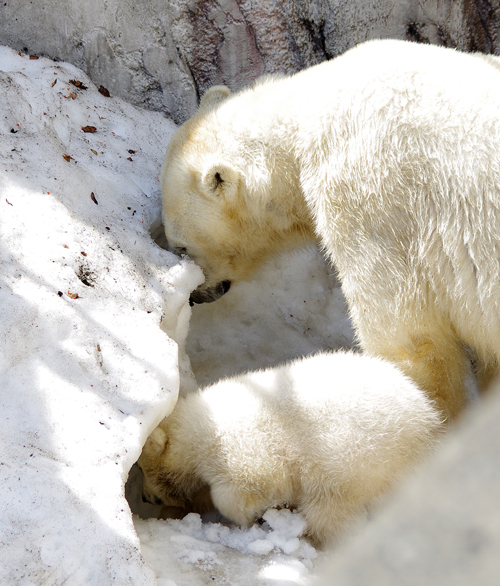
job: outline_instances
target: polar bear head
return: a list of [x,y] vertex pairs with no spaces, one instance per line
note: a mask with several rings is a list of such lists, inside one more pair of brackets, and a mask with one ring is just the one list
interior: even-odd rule
[[263,84],[234,95],[225,86],[216,86],[205,94],[195,115],[176,132],[169,144],[161,175],[163,198],[163,221],[169,249],[175,253],[189,255],[203,270],[206,280],[192,295],[191,300],[198,303],[216,300],[227,291],[232,281],[245,280],[269,254],[311,236],[311,223],[302,198],[289,197],[297,191],[298,177],[288,149],[278,146],[268,140],[267,123],[259,118],[259,105],[254,95]]
[[168,423],[165,418],[147,439],[138,462],[143,475],[143,501],[155,505],[162,505],[161,516],[167,518],[183,518],[188,512],[195,512],[201,514],[213,510],[214,506],[211,499],[209,487],[187,470],[187,474],[179,473],[179,469],[183,467],[183,463],[178,461],[172,454],[169,445]]

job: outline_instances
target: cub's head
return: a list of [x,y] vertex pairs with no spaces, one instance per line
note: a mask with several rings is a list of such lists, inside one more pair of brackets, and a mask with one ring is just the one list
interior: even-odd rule
[[284,192],[291,192],[283,186],[292,173],[279,159],[279,152],[265,141],[265,132],[247,119],[245,109],[251,105],[251,91],[232,96],[225,86],[216,86],[204,95],[197,113],[177,131],[170,142],[162,170],[163,221],[169,249],[178,254],[188,254],[202,269],[207,280],[191,296],[192,301],[199,303],[216,300],[228,290],[232,281],[245,280],[262,261],[277,250],[291,232],[303,233],[304,226],[298,226],[292,210],[292,198],[281,197]]
[[165,516],[181,518],[189,512],[204,513],[214,509],[211,499],[209,487],[196,479],[188,470],[183,470],[183,461],[175,462],[169,450],[168,428],[164,420],[152,433],[147,440],[137,463],[143,472],[143,501],[156,505],[163,505]]

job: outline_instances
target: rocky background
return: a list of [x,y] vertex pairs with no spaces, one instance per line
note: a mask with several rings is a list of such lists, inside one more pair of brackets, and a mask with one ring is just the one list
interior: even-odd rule
[[496,0],[246,0],[88,0],[46,0],[42,2],[27,0],[3,0],[0,4],[0,42],[20,51],[71,62],[85,71],[97,85],[102,84],[113,94],[137,105],[164,112],[177,123],[185,121],[193,112],[201,95],[212,85],[222,83],[237,91],[264,73],[292,73],[308,66],[336,56],[360,42],[375,38],[396,38],[455,47],[461,50],[500,54],[500,2]]

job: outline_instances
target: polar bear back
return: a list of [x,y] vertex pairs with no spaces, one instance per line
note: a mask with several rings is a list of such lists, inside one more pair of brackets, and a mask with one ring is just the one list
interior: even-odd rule
[[[385,330],[394,340],[401,319],[414,329],[429,318],[418,309],[424,301],[435,308],[435,319],[450,319],[459,336],[486,358],[493,353],[500,357],[500,309],[498,295],[500,284],[500,96],[500,60],[436,47],[386,41],[365,43],[332,61],[325,73],[324,86],[331,86],[331,91],[318,92],[309,107],[310,119],[301,128],[298,141],[303,163],[301,178],[304,193],[314,211],[317,232],[338,269],[360,338],[372,344],[364,315],[369,315],[370,328]],[[307,77],[295,79],[308,88]],[[314,77],[315,67],[305,73]]]
[[[241,375],[222,381],[180,401],[174,412],[178,428],[183,430],[184,441],[196,443],[200,459],[199,466],[205,479],[222,471],[232,477],[242,477],[265,484],[271,476],[281,492],[292,479],[332,488],[336,485],[358,491],[367,484],[376,491],[385,483],[393,479],[395,473],[422,453],[431,445],[440,421],[436,410],[423,392],[394,366],[377,358],[350,353],[339,352],[316,355],[279,367]],[[216,461],[207,456],[216,453]]]

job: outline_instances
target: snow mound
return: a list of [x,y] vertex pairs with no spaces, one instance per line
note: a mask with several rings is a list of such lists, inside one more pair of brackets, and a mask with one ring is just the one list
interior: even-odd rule
[[68,64],[33,58],[0,47],[0,282],[0,402],[3,420],[0,432],[0,483],[2,502],[0,533],[0,583],[5,584],[86,584],[154,584],[153,572],[143,562],[123,486],[149,432],[174,406],[179,388],[178,345],[186,338],[190,311],[187,301],[190,291],[202,281],[201,271],[192,263],[179,260],[157,246],[148,233],[160,210],[159,172],[166,145],[176,126],[158,113],[144,112],[116,99],[103,97],[82,72]]

